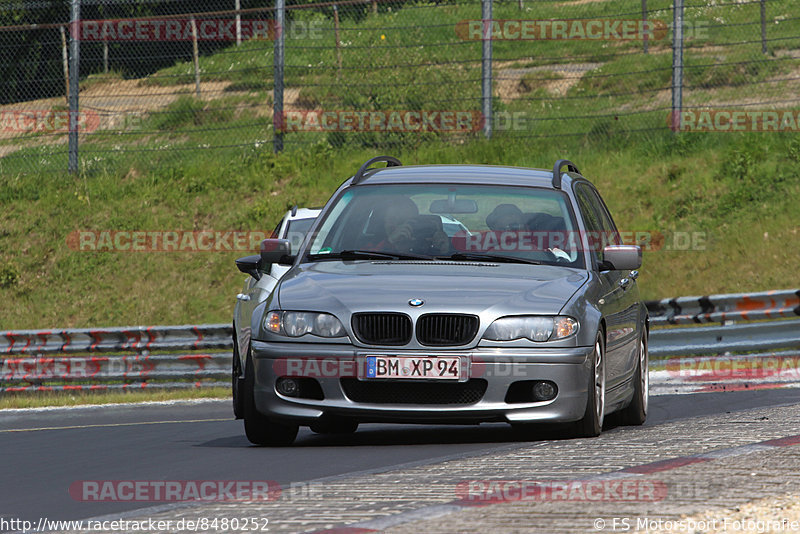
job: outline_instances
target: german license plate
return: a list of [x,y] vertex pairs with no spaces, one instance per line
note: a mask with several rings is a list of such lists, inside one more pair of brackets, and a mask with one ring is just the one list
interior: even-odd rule
[[365,378],[374,379],[427,379],[460,380],[463,376],[461,357],[456,356],[450,357],[388,356],[376,355],[366,357],[366,369]]

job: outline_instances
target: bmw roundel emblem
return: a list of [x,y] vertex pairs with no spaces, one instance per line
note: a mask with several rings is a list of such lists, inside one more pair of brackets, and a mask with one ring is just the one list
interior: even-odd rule
[[419,307],[423,305],[424,301],[421,299],[417,298],[413,298],[408,301],[409,305],[415,307]]

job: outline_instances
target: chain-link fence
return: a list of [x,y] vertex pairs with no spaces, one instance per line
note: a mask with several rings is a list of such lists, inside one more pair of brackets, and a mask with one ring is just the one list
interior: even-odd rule
[[283,4],[283,0],[171,0],[155,2],[112,0],[2,0],[0,23],[0,173],[65,171],[72,151],[73,171],[143,159],[157,166],[195,151],[245,152],[274,150],[308,150],[311,145],[384,149],[409,148],[430,142],[459,143],[487,136],[500,143],[563,136],[584,136],[591,139],[661,130],[796,130],[800,72],[800,20],[794,0],[510,0],[409,1],[361,0]]

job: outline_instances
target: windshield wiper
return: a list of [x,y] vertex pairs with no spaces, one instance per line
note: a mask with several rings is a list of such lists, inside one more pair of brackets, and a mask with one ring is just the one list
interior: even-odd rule
[[383,259],[396,260],[417,259],[428,260],[433,259],[429,256],[409,253],[393,253],[364,250],[344,250],[336,253],[310,254],[309,258],[313,260],[328,259],[354,260],[355,259]]
[[471,253],[455,253],[449,256],[436,257],[438,259],[446,259],[458,261],[484,261],[510,263],[515,263],[537,265],[541,265],[542,262],[512,256],[508,256],[493,254]]

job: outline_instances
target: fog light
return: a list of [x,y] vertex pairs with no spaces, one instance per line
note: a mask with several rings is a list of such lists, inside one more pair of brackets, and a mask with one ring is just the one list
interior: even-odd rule
[[277,380],[276,384],[276,388],[279,393],[285,396],[291,397],[295,397],[299,396],[299,384],[297,380],[293,378],[282,377]]
[[536,381],[533,387],[533,396],[535,401],[545,401],[553,399],[556,395],[557,391],[556,385],[552,382],[548,381]]

